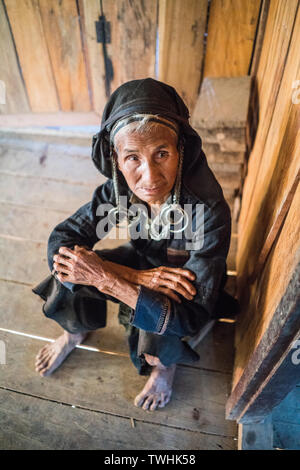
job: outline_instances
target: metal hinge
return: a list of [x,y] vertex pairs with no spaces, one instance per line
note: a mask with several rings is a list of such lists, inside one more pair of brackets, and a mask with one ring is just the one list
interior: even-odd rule
[[98,43],[110,43],[111,41],[111,22],[106,21],[106,19],[104,15],[100,15],[98,21],[95,21],[96,32],[97,40]]

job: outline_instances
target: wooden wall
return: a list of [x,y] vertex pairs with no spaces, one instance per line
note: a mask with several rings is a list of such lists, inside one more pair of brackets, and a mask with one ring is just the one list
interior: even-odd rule
[[[202,80],[204,76],[236,76],[248,74],[251,60],[261,0],[79,0],[0,0],[0,50],[1,54],[0,77],[7,85],[6,105],[0,104],[0,113],[75,111],[84,112],[92,110],[101,113],[109,94],[123,82],[133,79],[151,77],[164,81],[175,87],[183,97],[192,112]],[[105,15],[106,21],[110,23],[110,41],[103,45],[97,42],[95,24],[101,14]]]
[[[267,354],[276,340],[270,326],[273,316],[281,301],[300,261],[299,219],[300,131],[300,9],[298,0],[271,0],[269,8],[261,54],[256,73],[254,77],[258,96],[259,123],[253,147],[249,158],[247,175],[244,186],[238,233],[237,270],[238,294],[242,308],[242,313],[237,324],[235,367],[233,381],[231,402],[229,412],[234,416],[232,410],[252,380],[262,358],[256,354],[262,341],[268,337],[268,345],[262,354]],[[297,295],[296,290],[290,297],[290,302],[294,302]],[[281,314],[282,328],[286,309],[282,310]],[[256,362],[255,367],[251,368],[254,356]]]

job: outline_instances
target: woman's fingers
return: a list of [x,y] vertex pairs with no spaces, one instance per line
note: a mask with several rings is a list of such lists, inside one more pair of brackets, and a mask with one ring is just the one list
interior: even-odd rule
[[167,271],[162,273],[163,278],[166,278],[173,281],[177,286],[178,284],[182,285],[189,294],[194,295],[195,295],[197,291],[196,290],[194,286],[183,276],[179,274],[175,274]]
[[53,257],[54,262],[60,265],[64,265],[69,267],[70,268],[74,267],[73,266],[73,261],[68,257],[56,254]]
[[168,291],[176,292],[176,294],[180,294],[189,300],[192,300],[197,291],[191,283],[184,277],[177,273],[181,273],[183,270],[180,269],[176,270],[177,274],[174,273],[174,271],[169,270],[164,267],[161,267],[150,270],[145,270],[140,273],[139,279],[139,283],[144,285],[149,288],[154,290],[158,290],[160,288],[166,288],[170,290]]
[[175,268],[164,266],[162,268],[164,272],[168,272],[186,277],[190,279],[190,280],[194,280],[196,279],[196,275],[191,271],[186,269],[180,268]]
[[189,300],[192,300],[194,296],[188,292],[182,284],[178,281],[176,281],[168,279],[161,279],[160,284],[161,286],[166,287],[170,289],[175,292],[180,294]]
[[170,289],[161,287],[160,286],[157,290],[162,293],[163,293],[172,299],[179,303],[181,303],[182,302],[180,298],[175,292]]
[[66,265],[59,263],[55,262],[53,265],[54,268],[56,272],[69,273],[70,271],[70,267]]
[[66,247],[60,247],[59,250],[59,254],[64,255],[68,257],[73,259],[77,259],[77,254],[75,253],[70,249]]

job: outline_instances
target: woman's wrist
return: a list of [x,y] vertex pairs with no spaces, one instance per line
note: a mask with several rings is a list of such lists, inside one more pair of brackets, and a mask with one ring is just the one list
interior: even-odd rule
[[120,277],[129,282],[133,284],[137,284],[138,276],[139,271],[133,268],[128,267],[128,266],[118,264],[107,260],[108,261],[105,261],[107,269],[119,278],[121,278]]
[[121,301],[134,309],[139,295],[139,286],[128,281],[119,276],[112,272],[111,272],[106,275],[104,280],[99,283],[96,282],[94,285],[97,289],[103,293],[115,298]]
[[103,292],[107,289],[108,289],[113,285],[115,281],[116,275],[110,268],[109,264],[110,263],[105,260],[101,260],[101,272],[99,272],[99,275],[96,275],[93,284],[94,288],[95,287],[102,292]]

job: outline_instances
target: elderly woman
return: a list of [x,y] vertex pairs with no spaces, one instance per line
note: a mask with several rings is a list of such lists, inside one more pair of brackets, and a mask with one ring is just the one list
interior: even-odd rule
[[[188,339],[195,336],[210,322],[226,310],[225,304],[234,306],[234,299],[222,290],[227,280],[226,261],[231,237],[231,214],[220,186],[207,164],[200,137],[189,124],[189,112],[182,100],[173,88],[161,82],[149,78],[127,82],[119,87],[111,96],[104,110],[100,132],[93,137],[92,158],[97,169],[109,179],[95,190],[92,200],[55,228],[49,238],[48,258],[51,275],[33,290],[46,301],[43,309],[46,316],[55,320],[63,327],[64,333],[53,343],[45,346],[39,353],[36,360],[36,370],[43,376],[51,374],[75,347],[84,340],[89,331],[104,327],[106,323],[106,300],[119,303],[119,320],[126,327],[131,358],[139,373],[151,374],[145,386],[135,399],[135,405],[152,410],[166,405],[170,399],[176,363],[197,361],[199,356],[189,344]],[[112,250],[93,251],[94,244],[104,236],[101,223],[108,220],[109,228],[126,216],[132,231],[130,242]],[[146,209],[134,212],[120,204],[121,197],[127,197],[130,203]],[[200,220],[196,217],[196,207],[202,208]],[[105,215],[103,209],[107,205],[112,208]],[[180,228],[176,227],[176,220],[182,222]],[[190,233],[183,230],[189,225]]]

